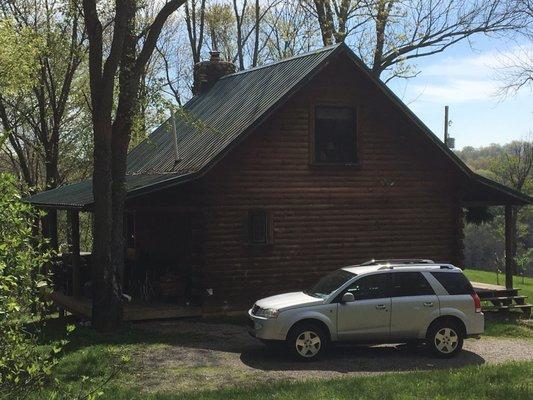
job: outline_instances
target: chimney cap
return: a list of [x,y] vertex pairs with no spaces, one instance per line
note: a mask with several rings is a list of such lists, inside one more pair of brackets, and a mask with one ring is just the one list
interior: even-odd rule
[[210,51],[210,61],[214,62],[215,61],[220,61],[220,52],[217,50],[214,50]]

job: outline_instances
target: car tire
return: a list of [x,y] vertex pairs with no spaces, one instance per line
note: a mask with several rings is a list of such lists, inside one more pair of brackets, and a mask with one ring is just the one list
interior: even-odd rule
[[441,320],[443,321],[438,321],[431,325],[428,331],[427,340],[428,347],[434,355],[440,358],[449,358],[454,356],[460,352],[463,346],[464,338],[463,329],[456,322],[449,320]]
[[299,323],[292,328],[287,336],[286,344],[290,353],[298,360],[303,361],[315,361],[322,357],[328,347],[329,337],[320,325],[310,322],[306,322],[304,323]]

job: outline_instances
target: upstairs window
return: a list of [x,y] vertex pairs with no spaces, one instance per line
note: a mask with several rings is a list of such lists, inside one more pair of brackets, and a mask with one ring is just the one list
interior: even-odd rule
[[356,113],[355,109],[347,107],[323,106],[318,106],[315,110],[314,137],[315,135],[315,162],[327,164],[346,164],[357,163],[356,122]]
[[249,243],[257,245],[268,244],[270,241],[270,236],[269,217],[266,211],[262,210],[256,210],[249,213]]

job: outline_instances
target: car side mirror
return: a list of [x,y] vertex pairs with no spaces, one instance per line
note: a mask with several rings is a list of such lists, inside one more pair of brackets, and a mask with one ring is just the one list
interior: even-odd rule
[[341,299],[341,303],[345,303],[354,302],[355,300],[353,293],[347,292],[343,294]]

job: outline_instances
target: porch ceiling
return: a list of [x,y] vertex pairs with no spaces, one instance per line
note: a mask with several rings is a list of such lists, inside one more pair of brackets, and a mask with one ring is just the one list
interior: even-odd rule
[[522,205],[533,204],[533,198],[525,194],[477,174],[472,173],[472,177],[467,183],[462,200],[464,206],[483,206],[512,205]]

